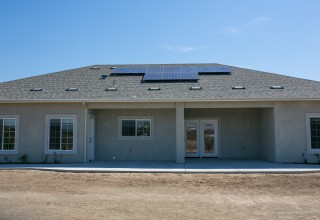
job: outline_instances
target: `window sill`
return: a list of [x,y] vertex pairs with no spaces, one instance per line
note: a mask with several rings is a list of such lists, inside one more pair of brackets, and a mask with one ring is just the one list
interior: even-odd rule
[[65,154],[76,154],[78,153],[74,150],[48,150],[44,153],[50,155],[58,154],[56,155]]
[[6,155],[6,154],[8,155],[11,154],[9,155],[14,154],[18,154],[18,151],[16,150],[0,150],[0,154],[2,155]]
[[320,154],[320,149],[308,149],[307,153],[311,155]]
[[154,140],[153,137],[142,137],[144,136],[140,137],[134,137],[136,136],[132,137],[124,137],[122,136],[118,138],[118,140],[123,141],[129,140],[132,141],[150,141]]

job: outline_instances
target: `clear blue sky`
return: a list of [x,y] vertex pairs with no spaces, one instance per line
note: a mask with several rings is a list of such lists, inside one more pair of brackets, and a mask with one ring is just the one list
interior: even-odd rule
[[218,63],[254,69],[320,81],[320,0],[314,0],[162,0],[57,0],[0,0],[0,82],[36,75],[96,64],[159,63]]

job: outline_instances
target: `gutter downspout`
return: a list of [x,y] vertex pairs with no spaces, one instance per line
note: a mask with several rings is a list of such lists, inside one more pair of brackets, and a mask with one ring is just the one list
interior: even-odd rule
[[83,102],[84,110],[84,121],[85,119],[84,124],[84,128],[85,126],[84,133],[84,163],[87,163],[87,121],[88,109],[85,102]]

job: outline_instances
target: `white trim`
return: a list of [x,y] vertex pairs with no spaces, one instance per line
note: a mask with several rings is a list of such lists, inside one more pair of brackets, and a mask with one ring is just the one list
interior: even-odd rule
[[306,129],[307,145],[307,153],[310,154],[320,154],[320,149],[312,149],[311,146],[311,137],[310,120],[312,118],[320,118],[320,113],[306,113]]
[[[0,153],[1,154],[18,154],[19,150],[19,122],[20,116],[18,115],[0,115],[0,119],[15,119],[15,143],[14,150],[2,150],[2,143],[0,143],[0,148],[1,146]],[[2,135],[2,139],[3,141],[3,137]],[[0,129],[2,129],[1,127]]]
[[[154,140],[154,117],[152,116],[119,116],[118,119],[118,140]],[[134,135],[136,136],[122,136],[122,120],[135,120],[137,124],[137,120],[150,120],[150,136],[137,136],[137,134]],[[138,130],[134,131],[137,132],[137,131]]]
[[0,103],[58,103],[56,102],[63,103],[84,103],[82,102],[91,103],[106,103],[110,102],[119,103],[127,102],[130,103],[161,102],[250,102],[283,101],[320,101],[320,97],[316,98],[263,98],[241,99],[225,99],[221,98],[209,99],[200,99],[202,98],[196,99],[162,99],[158,98],[152,99],[127,99],[117,100],[95,99],[59,99],[35,99],[29,100],[25,99],[15,100],[11,99],[4,100],[0,100]]
[[[51,114],[45,116],[45,146],[44,153],[47,154],[56,154],[54,153],[63,154],[77,154],[77,115],[75,114]],[[73,150],[50,150],[49,147],[50,126],[50,119],[73,119]]]

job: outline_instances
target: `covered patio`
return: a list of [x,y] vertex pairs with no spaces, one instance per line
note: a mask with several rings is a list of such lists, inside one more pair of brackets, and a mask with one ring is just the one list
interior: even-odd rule
[[[207,157],[225,159],[258,159],[276,162],[274,108],[272,103],[226,103],[222,102],[178,103],[171,103],[142,103],[138,104],[128,103],[87,103],[86,109],[87,143],[85,149],[84,162],[99,161],[114,163],[118,161],[171,161],[180,164],[185,164],[185,158],[203,158]],[[122,136],[125,129],[123,121],[148,121],[150,132],[148,137],[140,136]],[[206,141],[206,135],[210,138],[209,145]]]

